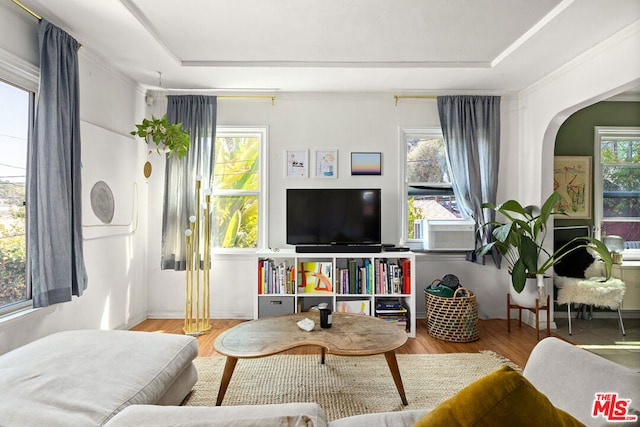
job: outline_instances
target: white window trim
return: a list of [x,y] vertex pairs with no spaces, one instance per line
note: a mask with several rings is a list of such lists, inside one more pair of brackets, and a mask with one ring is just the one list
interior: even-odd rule
[[[237,253],[241,254],[254,253],[264,247],[268,239],[268,232],[267,228],[268,220],[267,196],[268,192],[268,146],[269,126],[236,126],[218,125],[216,128],[216,137],[235,133],[244,135],[251,134],[257,134],[261,137],[260,156],[260,170],[259,189],[253,193],[258,194],[258,225],[259,229],[257,247],[255,248],[212,248],[213,254],[224,254]],[[222,195],[234,195],[234,190],[217,191],[213,188],[211,196]],[[249,190],[236,193],[244,195],[250,194]]]
[[[603,208],[602,210],[603,200],[602,171],[601,164],[601,142],[602,138],[622,138],[630,136],[636,138],[640,138],[640,127],[613,127],[595,126],[594,130],[594,224],[595,238],[601,239],[601,223],[603,219]],[[640,249],[625,249],[623,253],[623,259],[640,259]],[[617,218],[609,218],[614,220]]]
[[443,137],[442,128],[435,126],[410,126],[404,127],[402,126],[398,128],[399,151],[398,156],[400,162],[399,173],[399,192],[401,201],[399,207],[398,218],[400,218],[400,244],[403,245],[408,242],[417,242],[419,241],[406,235],[408,227],[407,199],[408,187],[406,180],[406,167],[407,157],[406,140],[408,136],[431,137]]
[[[6,50],[0,48],[0,79],[23,89],[34,93],[37,99],[39,83],[39,68]],[[33,306],[33,299],[23,301],[3,307],[0,311],[0,317],[4,322],[13,318],[17,315],[34,311]],[[27,246],[27,263],[29,258]],[[32,111],[32,115],[36,113]]]
[[4,80],[25,89],[33,92],[37,94],[39,82],[39,71],[38,67],[7,51],[0,48],[0,79]]

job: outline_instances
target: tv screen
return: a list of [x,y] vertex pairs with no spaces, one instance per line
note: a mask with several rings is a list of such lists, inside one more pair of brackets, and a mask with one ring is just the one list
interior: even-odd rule
[[296,245],[347,245],[351,244],[376,245],[381,244],[381,189],[287,189],[286,217],[287,231],[287,244]]

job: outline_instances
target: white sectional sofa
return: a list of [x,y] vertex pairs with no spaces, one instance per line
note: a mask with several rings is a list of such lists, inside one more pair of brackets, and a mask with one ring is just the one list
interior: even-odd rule
[[[197,340],[188,336],[120,331],[72,331],[52,335],[0,356],[0,426],[16,426],[195,427],[301,426],[332,427],[412,426],[427,414],[436,414],[446,403],[436,408],[367,414],[328,421],[322,408],[314,403],[295,403],[266,405],[206,407],[178,406],[196,382],[196,372],[191,362],[197,355]],[[611,426],[602,414],[592,417],[596,393],[617,393],[621,399],[628,399],[627,416],[640,416],[640,373],[636,372],[555,338],[546,338],[535,346],[524,370],[524,376],[547,403],[568,413],[587,426]],[[507,425],[524,425],[514,419],[521,414],[521,397],[517,396],[506,409]],[[487,392],[482,392],[482,396],[465,400],[465,405],[452,405],[468,410],[468,402],[488,400]],[[445,423],[420,425],[452,425],[446,417]],[[638,425],[639,422],[619,423],[615,425]],[[533,422],[526,425],[539,425],[533,417]]]
[[0,356],[0,426],[56,426],[73,427],[102,426],[117,413],[129,405],[153,404],[158,405],[179,405],[192,388],[197,379],[197,373],[192,362],[198,353],[197,339],[188,336],[125,331],[78,330],[55,333]]

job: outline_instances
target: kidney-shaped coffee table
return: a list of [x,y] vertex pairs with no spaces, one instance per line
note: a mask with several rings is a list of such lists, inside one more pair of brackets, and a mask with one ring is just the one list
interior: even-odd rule
[[[221,405],[223,399],[237,362],[239,358],[255,358],[268,356],[301,346],[317,346],[321,348],[321,363],[325,363],[325,353],[343,356],[364,356],[384,354],[403,404],[408,405],[394,350],[407,342],[407,333],[397,326],[378,318],[359,314],[333,313],[332,327],[326,329],[320,328],[319,313],[314,311],[289,315],[259,319],[238,324],[219,335],[214,343],[215,351],[227,356],[216,404]],[[307,317],[315,322],[315,328],[308,332],[298,328],[297,322]]]

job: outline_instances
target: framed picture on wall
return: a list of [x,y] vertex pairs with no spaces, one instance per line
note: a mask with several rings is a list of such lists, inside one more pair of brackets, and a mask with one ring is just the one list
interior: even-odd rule
[[286,177],[289,178],[295,177],[300,178],[306,178],[309,176],[308,157],[308,150],[286,150]]
[[336,179],[338,174],[338,149],[319,149],[315,151],[315,178],[329,178]]
[[559,219],[590,219],[592,210],[591,198],[592,188],[592,156],[555,156],[554,161],[554,190],[560,194],[561,198],[559,203],[555,208],[559,211],[563,211],[567,215],[559,215],[554,218]]
[[351,152],[351,175],[381,175],[381,152]]

